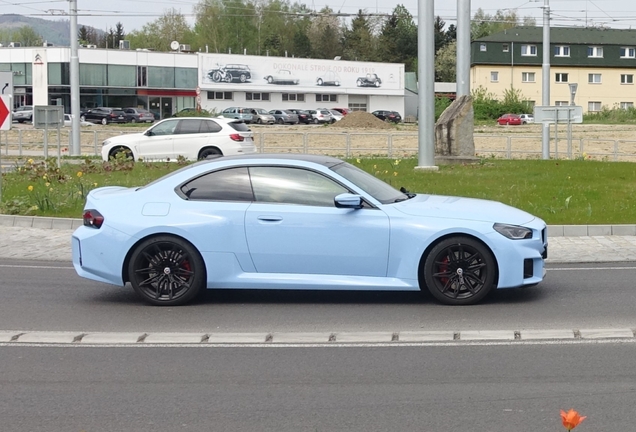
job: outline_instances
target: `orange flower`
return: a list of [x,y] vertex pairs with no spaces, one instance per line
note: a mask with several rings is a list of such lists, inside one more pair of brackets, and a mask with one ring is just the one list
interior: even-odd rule
[[567,413],[565,411],[561,410],[560,414],[562,419],[562,423],[565,428],[570,431],[579,425],[587,416],[581,416],[578,412],[571,408]]

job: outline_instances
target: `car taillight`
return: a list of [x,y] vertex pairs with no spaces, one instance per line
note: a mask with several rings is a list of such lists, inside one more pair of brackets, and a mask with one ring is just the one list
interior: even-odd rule
[[100,229],[104,221],[104,217],[97,211],[93,209],[89,209],[84,211],[83,218],[83,225],[86,226]]
[[244,141],[244,137],[239,134],[230,134],[229,136],[233,141],[237,141],[239,142]]

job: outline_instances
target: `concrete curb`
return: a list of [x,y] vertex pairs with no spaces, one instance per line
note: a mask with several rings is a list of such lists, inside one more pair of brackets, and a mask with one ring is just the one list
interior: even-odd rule
[[200,345],[223,344],[253,344],[257,345],[280,344],[317,344],[321,345],[340,344],[384,344],[409,343],[487,342],[532,341],[572,341],[614,339],[636,340],[635,330],[628,328],[610,328],[606,329],[568,329],[522,330],[458,331],[414,331],[392,332],[319,332],[305,333],[299,332],[279,333],[275,332],[245,333],[158,333],[133,332],[96,332],[66,331],[62,332],[34,331],[0,331],[0,344],[53,344],[76,345],[155,345],[186,344]]
[[[548,225],[548,237],[570,237],[593,236],[636,236],[636,225],[626,224],[621,224],[617,225]],[[67,229],[71,230],[83,225],[82,219],[70,218],[60,218],[28,216],[4,215],[0,214],[0,226],[48,229]]]

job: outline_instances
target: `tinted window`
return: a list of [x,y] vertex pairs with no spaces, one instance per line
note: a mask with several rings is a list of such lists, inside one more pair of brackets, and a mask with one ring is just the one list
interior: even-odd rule
[[203,133],[215,133],[221,131],[222,127],[217,123],[211,120],[204,120],[206,121],[202,121],[201,126],[200,132]]
[[317,206],[334,207],[334,199],[338,194],[349,192],[346,188],[321,174],[304,169],[283,167],[249,167],[250,174],[256,202],[281,203]]
[[343,177],[348,180],[383,204],[387,204],[407,200],[408,196],[396,190],[388,184],[368,173],[348,163],[341,163],[330,168]]
[[246,132],[250,131],[249,127],[244,123],[242,122],[232,122],[228,123],[228,125],[237,131],[242,132]]
[[180,120],[179,125],[176,131],[177,134],[195,134],[200,132],[201,125],[201,121],[197,119],[183,119],[185,120]]
[[253,196],[250,184],[247,168],[241,167],[212,172],[192,180],[181,186],[180,190],[185,197],[191,200],[222,201],[245,201],[249,202],[253,201]]

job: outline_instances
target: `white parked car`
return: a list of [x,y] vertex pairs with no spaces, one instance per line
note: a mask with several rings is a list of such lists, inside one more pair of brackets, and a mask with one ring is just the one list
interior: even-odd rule
[[104,141],[101,154],[103,160],[108,160],[120,152],[129,152],[131,157],[135,160],[165,160],[176,161],[179,156],[192,160],[206,159],[222,155],[234,155],[254,153],[256,149],[253,138],[253,133],[245,123],[240,120],[223,118],[185,117],[165,119],[157,123],[142,133],[130,134],[113,137]]
[[[72,115],[70,114],[64,114],[64,127],[71,127],[72,125]],[[81,118],[80,121],[80,126],[92,126],[95,124],[85,121],[81,121]]]
[[24,105],[18,108],[13,111],[12,120],[21,123],[28,122],[32,122],[33,118],[33,111],[34,113],[33,106]]
[[522,124],[525,124],[534,123],[534,118],[532,114],[521,114],[520,116]]
[[277,70],[274,74],[268,75],[263,78],[270,84],[287,84],[296,85],[299,83],[299,79],[293,75],[291,71],[287,70]]

